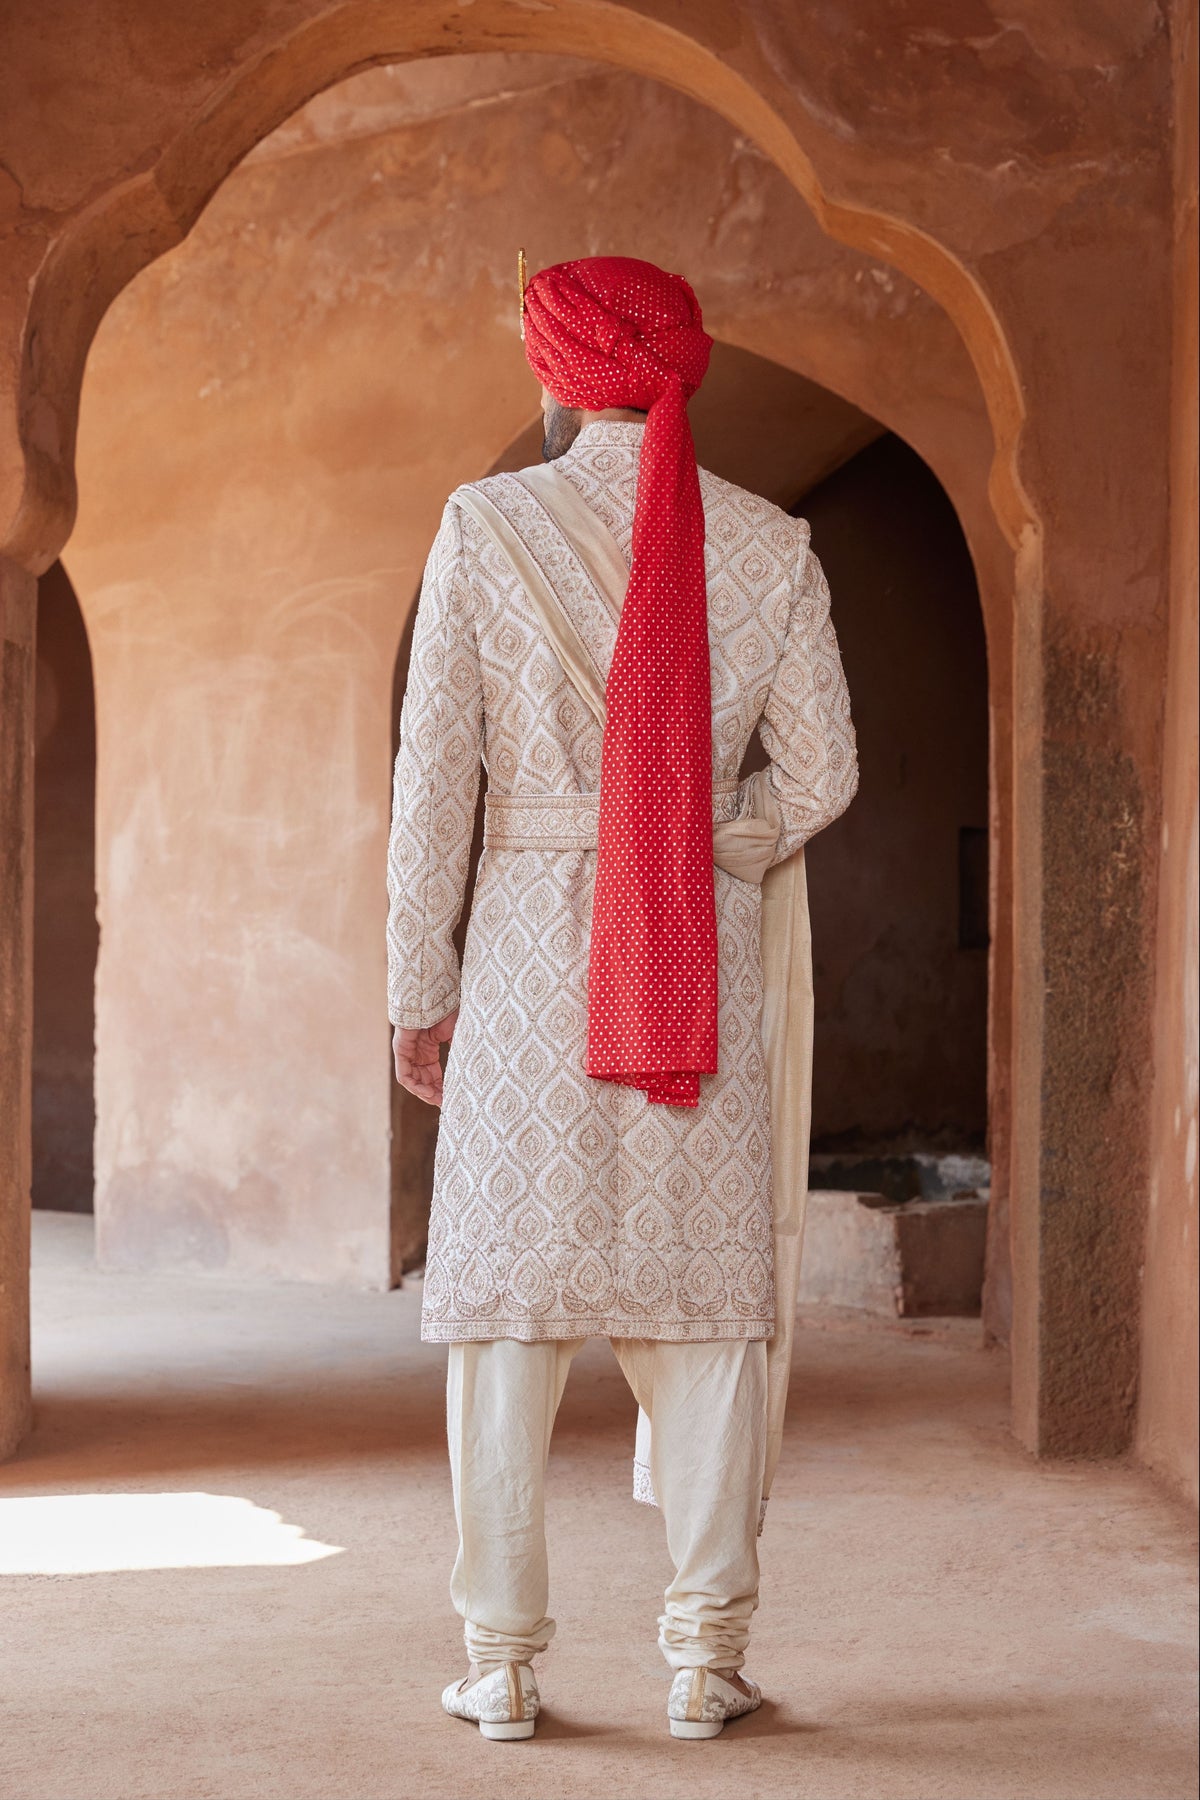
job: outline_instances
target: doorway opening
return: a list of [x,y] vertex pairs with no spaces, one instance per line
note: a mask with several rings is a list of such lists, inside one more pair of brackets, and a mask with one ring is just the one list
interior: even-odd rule
[[[970,1200],[971,1220],[955,1219],[970,1242],[964,1303],[977,1310],[983,1267],[987,1193],[987,908],[988,708],[984,627],[972,562],[954,508],[931,470],[901,439],[821,385],[747,351],[718,342],[703,386],[689,408],[701,466],[807,519],[833,594],[833,613],[855,713],[862,775],[859,795],[845,816],[814,840],[806,852],[814,930],[816,1004],[812,1187],[866,1194],[876,1203]],[[395,1278],[422,1261],[430,1205],[437,1113],[395,1087],[392,1114],[392,1219]],[[527,466],[539,458],[542,431],[537,420],[516,437],[488,474]],[[396,747],[416,606],[396,656],[393,692],[393,755]],[[456,939],[460,958],[482,836],[483,782],[464,908]],[[766,760],[754,738],[744,771]]]
[[807,495],[802,504],[834,596],[834,615],[854,706],[861,768],[860,793],[846,815],[815,840],[808,853],[813,912],[817,1021],[811,1185],[881,1192],[890,1200],[939,1199],[987,1188],[988,718],[986,645],[974,571],[956,514],[935,476],[912,450],[890,433],[861,452]]
[[34,998],[32,1074],[32,1202],[35,1208],[89,1214],[93,1211],[94,1069],[94,988],[99,936],[96,907],[95,858],[96,730],[92,662],[85,623],[73,588],[61,562],[55,562],[39,580],[36,653],[34,900]]

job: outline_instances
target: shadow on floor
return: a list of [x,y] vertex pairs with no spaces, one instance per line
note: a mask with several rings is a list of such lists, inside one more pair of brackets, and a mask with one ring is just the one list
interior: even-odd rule
[[[83,1383],[64,1375],[35,1383],[34,1430],[0,1478],[6,1491],[65,1476],[85,1482],[226,1467],[404,1458],[409,1463],[445,1463],[444,1349],[405,1342],[392,1365],[348,1346],[331,1371],[303,1366],[304,1347],[275,1343],[268,1355],[247,1355],[245,1379],[232,1381],[224,1368],[202,1387],[190,1384],[186,1364],[168,1364],[157,1381],[151,1372],[131,1374],[127,1365],[105,1377],[102,1346],[90,1352],[101,1371]],[[855,1455],[869,1456],[872,1438],[932,1424],[1004,1434],[1004,1400],[995,1359],[982,1351],[958,1362],[952,1383],[938,1343],[909,1343],[903,1380],[898,1382],[893,1342],[883,1330],[864,1356],[862,1323],[858,1324],[854,1365],[841,1361],[838,1332],[824,1325],[799,1331],[788,1421],[796,1442],[818,1439],[834,1454],[840,1444]],[[570,1461],[609,1436],[618,1455],[631,1443],[636,1408],[607,1344],[597,1339],[576,1359],[555,1430],[554,1457]],[[269,1366],[277,1362],[287,1371],[274,1381]]]
[[160,1394],[59,1390],[35,1401],[34,1431],[2,1474],[5,1490],[56,1479],[58,1464],[77,1482],[117,1480],[154,1473],[165,1475],[229,1465],[265,1467],[299,1461],[308,1466],[365,1459],[403,1458],[408,1464],[436,1461],[440,1469],[445,1457],[444,1402],[439,1388],[416,1396],[396,1384],[374,1390],[349,1378],[344,1388],[329,1390],[289,1389],[257,1385],[238,1392],[214,1388],[192,1391],[175,1387]]

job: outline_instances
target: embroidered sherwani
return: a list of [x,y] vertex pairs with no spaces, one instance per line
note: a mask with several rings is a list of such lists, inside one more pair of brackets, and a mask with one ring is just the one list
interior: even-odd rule
[[[588,944],[602,732],[565,676],[510,565],[452,496],[429,559],[417,615],[396,770],[389,866],[389,1011],[393,1024],[425,1028],[462,1006],[446,1064],[421,1330],[426,1341],[607,1337],[691,1341],[769,1338],[774,1330],[769,1109],[761,1037],[760,889],[717,868],[719,1069],[701,1077],[697,1107],[650,1104],[643,1092],[586,1075]],[[714,819],[739,814],[738,771],[756,727],[770,759],[770,782],[782,819],[775,860],[790,855],[846,808],[858,783],[854,738],[826,584],[803,522],[702,470],[712,688]],[[602,675],[610,664],[619,619],[540,503],[515,475],[476,484],[510,521],[547,576]],[[641,425],[603,422],[586,427],[557,466],[630,555]],[[488,772],[488,822],[460,975],[451,936],[463,903],[482,760]]]

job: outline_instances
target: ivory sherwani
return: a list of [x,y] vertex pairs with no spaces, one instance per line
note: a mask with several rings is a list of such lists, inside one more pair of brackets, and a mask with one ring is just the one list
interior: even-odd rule
[[[715,869],[720,972],[718,1072],[701,1077],[698,1107],[650,1104],[642,1091],[595,1080],[584,1073],[588,939],[602,732],[563,672],[510,565],[452,496],[429,560],[419,607],[397,759],[389,873],[389,1013],[394,1024],[424,1028],[462,1004],[447,1062],[421,1327],[425,1340],[635,1338],[683,1341],[771,1337],[774,1327],[769,1113],[761,1038],[760,889]],[[775,860],[788,856],[845,810],[857,786],[854,737],[826,587],[805,523],[702,471],[712,686],[714,819],[739,813],[738,771],[756,726],[771,761],[770,784],[783,818]],[[531,490],[508,474],[477,484],[537,558],[602,675],[610,664],[618,619]],[[597,423],[556,464],[629,555],[641,425]],[[460,978],[451,934],[462,907],[482,759],[488,771],[488,820]]]

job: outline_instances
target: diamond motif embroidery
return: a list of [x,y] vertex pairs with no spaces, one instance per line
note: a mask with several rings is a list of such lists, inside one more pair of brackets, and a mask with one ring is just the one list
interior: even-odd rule
[[[389,862],[389,1012],[394,1022],[423,1027],[462,1005],[446,1068],[421,1334],[430,1342],[508,1336],[532,1340],[593,1334],[691,1340],[768,1337],[773,1329],[769,1115],[760,1037],[759,891],[717,870],[720,1069],[701,1080],[698,1108],[649,1107],[644,1095],[585,1076],[587,962],[595,852],[489,849],[481,861],[460,979],[452,938],[465,887],[486,721],[489,792],[513,797],[597,793],[602,735],[550,655],[525,596],[477,526],[451,503],[431,553],[420,602],[401,728]],[[767,749],[784,823],[776,855],[788,855],[845,809],[856,787],[854,740],[825,584],[804,524],[702,472],[706,516],[715,780],[735,776],[756,725]],[[545,512],[519,480],[498,475],[480,484],[542,564],[601,673],[610,665],[617,623]],[[629,554],[640,426],[598,423],[557,464]]]

